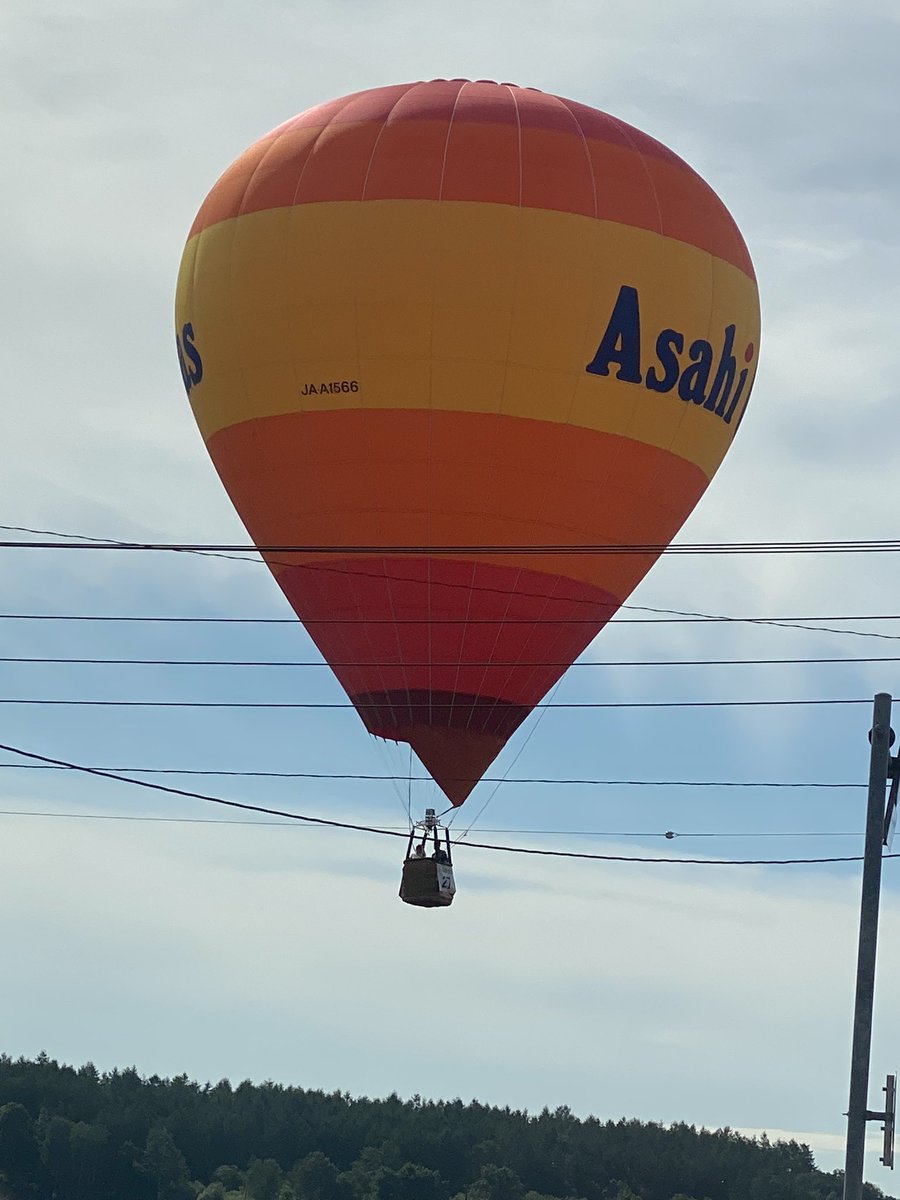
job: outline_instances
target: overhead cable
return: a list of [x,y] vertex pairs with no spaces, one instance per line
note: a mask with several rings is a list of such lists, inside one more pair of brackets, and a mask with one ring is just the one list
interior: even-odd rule
[[[349,710],[357,707],[351,702],[262,701],[210,701],[47,698],[43,697],[21,698],[0,697],[0,705],[9,706],[104,707],[121,708],[283,710]],[[730,700],[619,701],[549,702],[533,705],[531,711],[554,709],[563,710],[690,709],[762,707],[846,706],[871,704],[871,697],[859,698],[755,699]],[[483,708],[492,711],[496,708],[496,700],[464,702],[465,710]],[[367,709],[395,710],[397,704],[387,701],[366,700]],[[432,704],[433,709],[451,708],[450,702]]]
[[[803,839],[815,837],[831,837],[854,838],[861,836],[858,832],[827,831],[817,830],[801,832],[785,831],[662,831],[504,829],[482,828],[481,833],[526,836],[555,836],[624,839],[738,838],[782,838]],[[152,823],[287,828],[316,830],[318,826],[304,826],[300,821],[284,820],[259,821],[246,819],[200,818],[161,816],[141,814],[48,811],[23,809],[0,809],[0,816],[51,818],[71,820],[102,820]],[[403,833],[408,837],[408,828]]]
[[[764,666],[797,665],[847,665],[900,663],[900,656],[850,657],[821,657],[709,659],[615,660],[578,660],[573,663],[544,661],[506,660],[465,661],[466,667],[516,668],[531,667],[572,669],[578,668]],[[389,665],[381,661],[338,661],[328,664],[322,659],[312,660],[161,659],[22,656],[0,656],[0,663],[19,664],[176,667],[335,669]],[[397,664],[405,668],[458,667],[458,662],[404,662]]]
[[[794,623],[805,618],[786,618],[782,619],[764,618],[740,618],[669,609],[662,609],[626,604],[618,607],[631,610],[664,613],[690,621],[714,621],[729,622],[736,621],[764,625],[776,625],[785,627],[851,635],[878,637],[893,640],[900,640],[900,636],[841,629],[822,629]],[[75,533],[54,531],[9,525],[0,525],[0,529],[9,531],[24,532],[39,536],[68,539],[65,546],[70,547],[74,545],[89,546],[94,544],[98,548],[136,548],[137,544],[109,538],[88,538],[84,535]],[[230,559],[262,565],[263,560],[259,556],[256,547],[252,547],[249,554],[240,554],[222,553],[209,547],[189,546],[170,547],[180,552]],[[476,620],[465,622],[471,624],[529,624],[534,622],[503,619],[496,620]],[[462,587],[469,591],[503,591],[502,589],[488,588],[472,583],[468,585],[445,583],[441,586]],[[596,619],[574,620],[553,623],[596,625]],[[828,618],[806,618],[812,620],[874,619],[869,617],[859,618],[826,617]],[[417,624],[421,622],[389,620],[383,623],[396,624]],[[625,618],[618,617],[617,624],[638,623]],[[433,623],[448,624],[456,624],[460,621],[442,621]],[[320,570],[329,570],[320,564],[313,569]],[[333,623],[341,623],[336,621],[319,621],[318,624]],[[374,577],[380,579],[385,578],[384,574],[375,574]],[[835,545],[848,545],[851,543],[835,543]],[[669,547],[670,552],[679,548]],[[815,546],[820,543],[808,543]],[[368,624],[376,624],[374,620]],[[291,619],[281,619],[287,622]],[[34,545],[30,542],[25,544]]]
[[[367,620],[357,616],[334,618],[304,618],[303,614],[282,618],[111,614],[85,614],[19,613],[0,613],[0,620],[46,622],[77,622],[151,624],[288,626],[298,630],[300,621],[305,619],[318,626],[347,625],[362,623],[373,626],[518,626],[535,626],[535,618],[375,618]],[[680,617],[634,618],[615,616],[609,625],[704,624],[741,624],[803,630],[810,632],[899,641],[900,635],[874,631],[849,629],[803,623],[813,621],[838,620],[877,621],[900,620],[900,614],[820,617],[814,616],[793,620],[779,618],[737,617],[707,614]],[[539,624],[565,627],[582,625],[596,627],[596,619],[570,618],[541,619]],[[622,608],[664,612],[669,610],[623,605]]]
[[[810,781],[741,781],[617,779],[577,778],[496,777],[485,776],[478,779],[454,779],[453,782],[496,783],[523,785],[677,788],[806,789],[827,789],[844,790],[865,788],[867,784],[858,782]],[[211,769],[157,768],[106,765],[93,767],[100,772],[113,773],[215,777],[261,778],[375,782],[431,782],[431,776],[352,773]],[[54,771],[66,768],[53,765],[0,762],[0,769]]]
[[512,545],[508,544],[391,545],[293,544],[289,543],[257,545],[218,543],[205,544],[100,540],[80,541],[39,541],[1,540],[0,549],[75,551],[166,552],[216,554],[288,554],[340,556],[450,556],[480,554],[503,555],[660,555],[665,554],[712,555],[894,553],[900,551],[900,539],[854,539],[844,540],[664,544],[660,543],[608,544],[565,543]]
[[[0,750],[32,760],[78,772],[109,779],[152,791],[181,796],[227,807],[311,824],[393,837],[408,838],[405,832],[310,816],[172,787],[45,756],[0,742]],[[835,856],[811,858],[773,859],[724,859],[613,855],[489,844],[465,841],[465,845],[473,849],[541,857],[636,863],[715,866],[807,865],[862,861],[862,856]],[[890,859],[900,856],[889,852],[883,858]]]

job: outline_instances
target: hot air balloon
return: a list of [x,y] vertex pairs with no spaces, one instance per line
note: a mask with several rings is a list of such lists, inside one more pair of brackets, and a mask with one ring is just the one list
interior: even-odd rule
[[[243,523],[289,601],[373,735],[409,744],[454,806],[460,805],[521,723],[628,597],[693,509],[723,458],[747,408],[760,344],[758,294],[752,264],[740,232],[717,195],[684,161],[653,138],[601,111],[526,87],[455,78],[382,87],[335,99],[292,118],[256,142],[220,178],[199,210],[184,250],[177,290],[176,329],[182,377],[210,456]],[[647,549],[588,554],[587,547]]]

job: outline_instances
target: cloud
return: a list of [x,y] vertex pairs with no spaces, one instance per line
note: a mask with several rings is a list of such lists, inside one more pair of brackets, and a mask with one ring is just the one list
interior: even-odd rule
[[[895,134],[899,23],[892,1],[768,0],[727,17],[712,3],[496,3],[311,2],[134,3],[117,15],[97,0],[13,1],[0,14],[2,149],[11,180],[0,196],[3,386],[0,497],[5,522],[115,537],[240,542],[244,534],[205,455],[181,388],[170,323],[174,278],[185,234],[204,193],[236,154],[268,128],[324,98],[388,82],[446,74],[516,80],[604,107],[670,144],[710,180],[742,225],[762,282],[764,329],[755,395],[732,452],[681,536],[685,542],[894,536],[899,496],[891,466],[894,381],[898,373]],[[275,829],[0,818],[4,960],[18,964],[0,1000],[6,1049],[207,1078],[251,1076],[372,1094],[458,1095],[503,1103],[773,1131],[806,1129],[823,1155],[840,1136],[845,1102],[857,902],[856,868],[759,869],[544,862],[460,848],[458,900],[448,914],[416,913],[396,900],[401,842]],[[497,766],[522,776],[635,779],[865,779],[867,710],[861,709],[555,710],[524,730]],[[864,793],[506,786],[498,790],[479,827],[607,830],[574,849],[708,852],[854,850]],[[377,774],[385,767],[353,713],[7,708],[4,740],[97,763]],[[288,615],[265,569],[215,560],[20,552],[0,581],[6,611]],[[742,615],[893,612],[898,579],[892,556],[667,557],[633,595],[636,605]],[[560,701],[867,696],[892,682],[891,664],[836,667],[587,668],[566,678]],[[293,627],[60,626],[3,623],[6,654],[311,659],[307,636]],[[6,695],[341,700],[327,673],[70,668],[49,673],[4,663]],[[600,659],[792,657],[892,652],[892,643],[760,626],[612,624],[590,652]],[[283,807],[402,823],[405,799],[384,782],[208,780],[209,790]],[[3,806],[182,814],[199,809],[88,781],[5,772]],[[873,1079],[890,1060],[889,1015],[898,1001],[894,864],[887,863]],[[834,840],[687,840],[700,833],[820,833]],[[441,1068],[408,1049],[424,1029],[441,1043]]]

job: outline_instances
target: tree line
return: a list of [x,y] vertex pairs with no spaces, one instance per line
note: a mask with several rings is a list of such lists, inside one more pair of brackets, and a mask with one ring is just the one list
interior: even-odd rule
[[[842,1175],[818,1171],[808,1146],[741,1136],[729,1129],[711,1131],[684,1124],[669,1126],[632,1120],[577,1119],[566,1107],[534,1114],[472,1102],[363,1098],[271,1083],[200,1084],[183,1075],[173,1078],[143,1077],[133,1068],[101,1073],[90,1063],[75,1069],[41,1054],[34,1060],[0,1055],[0,1200],[841,1200]],[[892,1200],[868,1184],[865,1200]]]

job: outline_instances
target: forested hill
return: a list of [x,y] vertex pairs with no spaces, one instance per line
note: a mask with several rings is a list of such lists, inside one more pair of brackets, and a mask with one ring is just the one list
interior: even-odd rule
[[[566,1200],[841,1200],[841,1176],[817,1171],[806,1146],[743,1138],[728,1130],[711,1132],[684,1125],[669,1127],[632,1121],[578,1120],[566,1108],[535,1115],[458,1101],[446,1102],[359,1099],[267,1083],[199,1085],[182,1076],[173,1079],[143,1078],[132,1068],[101,1075],[90,1063],[76,1070],[41,1055],[34,1062],[0,1055],[0,1200]],[[877,1188],[867,1188],[866,1200],[884,1196]]]

